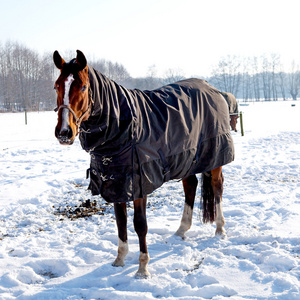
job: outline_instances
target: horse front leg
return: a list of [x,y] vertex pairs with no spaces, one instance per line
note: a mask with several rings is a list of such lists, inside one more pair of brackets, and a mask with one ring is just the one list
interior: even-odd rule
[[150,259],[147,248],[146,239],[147,229],[148,231],[146,216],[146,208],[147,198],[145,197],[146,198],[141,198],[134,201],[134,227],[139,239],[140,252],[139,261],[139,268],[136,274],[137,279],[138,278],[146,278],[150,276],[150,274],[147,269],[147,266]]
[[215,201],[216,209],[216,216],[215,220],[216,222],[216,235],[226,236],[225,229],[224,231],[225,220],[223,214],[222,199],[224,178],[222,172],[222,166],[211,171],[212,177],[211,184],[213,189]]
[[117,258],[115,260],[112,265],[116,267],[123,267],[125,264],[125,258],[128,252],[127,228],[127,212],[126,203],[114,203],[114,208],[118,232],[119,241],[118,252]]
[[184,234],[190,229],[192,222],[193,210],[196,192],[198,181],[196,175],[192,175],[182,180],[185,196],[185,203],[182,217],[180,226],[175,234],[175,235],[180,236],[183,240],[184,238]]

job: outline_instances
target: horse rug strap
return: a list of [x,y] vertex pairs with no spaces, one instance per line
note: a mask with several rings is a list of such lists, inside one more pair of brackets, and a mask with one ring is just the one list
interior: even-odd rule
[[[91,70],[90,80],[94,95],[98,95],[100,99],[94,98],[96,109],[90,118],[81,124],[85,130],[80,135],[81,146],[91,154],[91,165],[89,170],[90,180],[89,188],[93,195],[100,194],[107,202],[127,202],[143,197],[151,193],[165,182],[172,179],[181,179],[193,174],[206,172],[231,162],[234,158],[234,148],[229,126],[229,116],[228,105],[219,92],[205,81],[198,79],[184,80],[153,91],[128,90],[111,81],[101,74]],[[100,125],[103,130],[95,130],[93,134],[86,132]]]

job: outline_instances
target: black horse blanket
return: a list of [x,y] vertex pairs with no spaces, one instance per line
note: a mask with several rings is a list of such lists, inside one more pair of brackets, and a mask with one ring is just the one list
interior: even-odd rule
[[232,93],[225,92],[221,92],[222,95],[226,101],[228,105],[229,109],[230,116],[231,115],[238,115],[238,105],[237,101],[235,97]]
[[205,172],[229,163],[234,160],[234,148],[229,127],[229,115],[228,106],[219,91],[205,81],[198,79],[190,79],[177,82],[152,91],[129,90],[115,83],[93,69],[89,66],[89,77],[94,103],[90,118],[81,124],[80,142],[83,148],[91,154],[91,164],[88,172],[90,176],[90,183],[89,188],[94,196],[100,194],[107,202],[127,202],[146,196],[169,180],[185,178],[190,175]]

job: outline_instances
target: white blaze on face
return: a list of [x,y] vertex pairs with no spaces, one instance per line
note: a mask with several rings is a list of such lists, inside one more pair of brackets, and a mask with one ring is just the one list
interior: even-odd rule
[[[74,80],[73,74],[70,74],[66,80],[65,83],[65,91],[63,100],[63,104],[65,105],[69,105],[69,94],[71,85]],[[67,108],[63,108],[62,115],[62,122],[61,131],[66,130],[68,129],[69,123],[69,111]]]

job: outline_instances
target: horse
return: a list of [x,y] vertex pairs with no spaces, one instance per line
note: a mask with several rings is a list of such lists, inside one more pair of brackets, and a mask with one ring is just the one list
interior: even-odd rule
[[84,54],[78,50],[76,57],[67,63],[56,50],[53,55],[54,64],[61,72],[54,85],[57,95],[57,106],[58,118],[55,130],[55,135],[61,145],[72,145],[78,134],[83,149],[90,153],[91,159],[90,167],[87,172],[90,177],[89,189],[93,195],[101,195],[103,199],[114,204],[114,209],[118,231],[119,242],[117,256],[112,265],[118,267],[125,266],[125,258],[128,252],[127,227],[127,203],[132,200],[134,209],[134,227],[138,236],[140,251],[137,278],[146,278],[150,276],[147,267],[150,259],[146,241],[147,227],[146,211],[147,195],[171,179],[182,179],[185,198],[184,208],[179,228],[175,234],[183,239],[191,226],[194,203],[198,181],[196,174],[203,173],[202,180],[203,223],[216,222],[216,235],[226,236],[224,228],[225,222],[222,205],[223,181],[222,166],[234,160],[234,148],[229,126],[229,117],[228,106],[219,91],[205,81],[198,79],[183,80],[152,91],[130,90],[109,79],[88,65]]
[[235,97],[232,93],[226,92],[221,92],[227,103],[229,108],[230,120],[230,125],[232,130],[236,132],[237,132],[236,123],[237,125],[237,120],[239,117],[238,113],[239,113],[238,109],[238,105],[237,101]]

